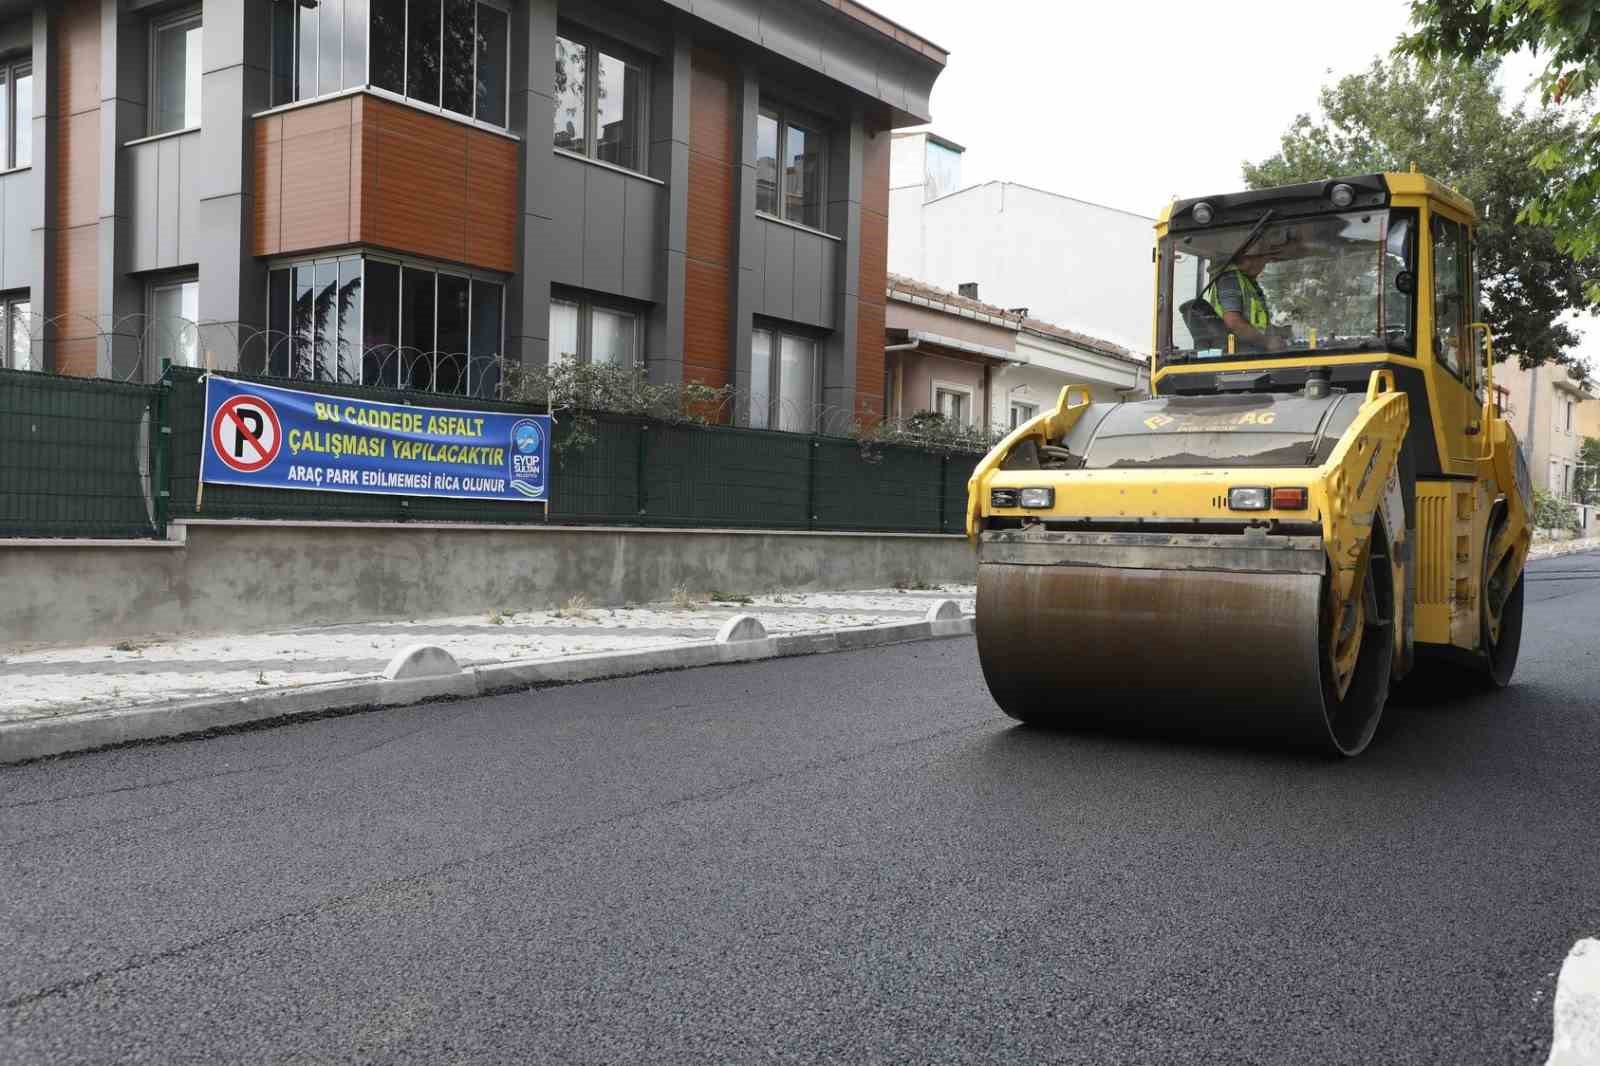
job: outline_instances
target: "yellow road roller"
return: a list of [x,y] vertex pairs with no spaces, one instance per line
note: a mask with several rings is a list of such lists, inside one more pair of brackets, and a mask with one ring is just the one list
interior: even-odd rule
[[1150,399],[1109,403],[1077,384],[1063,389],[1055,406],[1015,429],[979,463],[969,483],[967,531],[978,550],[977,645],[988,688],[1006,714],[1029,723],[1192,733],[1312,746],[1346,755],[1361,753],[1374,735],[1392,686],[1414,671],[1439,670],[1493,689],[1509,684],[1517,660],[1523,616],[1523,570],[1531,538],[1531,485],[1522,449],[1495,401],[1493,339],[1477,317],[1473,205],[1458,193],[1415,172],[1374,174],[1173,202],[1156,223],[1154,337]]

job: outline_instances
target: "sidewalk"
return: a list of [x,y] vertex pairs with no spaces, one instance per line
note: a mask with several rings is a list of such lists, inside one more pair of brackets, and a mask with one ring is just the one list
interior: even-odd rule
[[1560,541],[1536,540],[1530,549],[1529,559],[1534,560],[1591,551],[1600,550],[1600,537],[1593,537]]
[[[555,611],[494,612],[473,616],[296,628],[266,633],[99,646],[19,650],[0,656],[0,763],[128,740],[192,732],[278,717],[566,681],[899,641],[969,630],[975,591],[971,585],[936,588],[768,595],[715,600],[684,595],[669,603],[598,609],[576,600]],[[400,652],[417,644],[442,648],[462,670],[422,676],[386,671]],[[731,643],[718,644],[719,631],[741,614],[756,618],[764,634],[747,627]],[[930,608],[953,599],[964,617],[934,626],[927,621]]]

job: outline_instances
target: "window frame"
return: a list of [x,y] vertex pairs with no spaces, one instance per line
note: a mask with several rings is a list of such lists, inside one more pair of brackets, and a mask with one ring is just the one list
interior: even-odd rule
[[[753,427],[778,432],[813,434],[818,432],[818,408],[821,396],[825,354],[822,338],[812,333],[791,328],[776,323],[758,321],[752,325],[750,352],[752,367],[755,359],[755,336],[761,333],[769,338],[766,416],[765,426],[753,426],[754,395],[753,386],[745,408],[746,419]],[[813,346],[812,375],[809,392],[811,398],[809,424],[803,429],[785,430],[781,426],[783,388],[782,369],[783,340],[786,338],[803,341]]]
[[[291,48],[287,63],[291,72],[289,100],[272,106],[285,107],[330,98],[349,93],[364,92],[510,137],[513,10],[510,0],[474,0],[473,53],[472,63],[473,113],[469,115],[443,107],[443,0],[437,0],[440,7],[440,104],[435,104],[372,83],[372,4],[368,2],[366,43],[360,83],[304,96],[300,95],[297,75],[300,57],[300,20],[303,10],[296,0],[273,0],[273,4],[288,4],[291,15]],[[477,41],[479,10],[483,5],[493,8],[505,16],[507,23],[504,63],[506,73],[500,104],[505,121],[499,124],[478,118],[476,91],[479,59]],[[401,32],[402,46],[400,58],[403,84],[409,81],[409,4],[406,4]],[[274,56],[269,61],[269,85],[277,71]],[[340,36],[342,52],[345,32],[341,26]]]
[[[1472,350],[1470,323],[1472,309],[1467,302],[1471,297],[1470,258],[1471,254],[1470,229],[1465,222],[1434,207],[1428,216],[1430,293],[1432,298],[1431,321],[1433,328],[1430,342],[1434,363],[1470,389],[1474,387],[1476,357]],[[1455,243],[1459,339],[1457,353],[1459,365],[1452,367],[1443,355],[1437,342],[1445,336],[1440,330],[1439,309],[1439,253],[1441,242],[1434,229],[1441,221],[1453,228]]]
[[[579,365],[593,365],[593,312],[597,309],[630,316],[634,323],[632,350],[622,368],[636,372],[643,368],[643,338],[647,317],[646,313],[635,306],[600,295],[568,289],[557,289],[552,291],[549,302],[552,308],[558,304],[575,307],[577,311],[577,344],[579,351],[572,354],[572,359]],[[547,349],[547,363],[567,358],[566,353],[555,353]],[[555,340],[547,337],[547,346]]]
[[[4,108],[6,127],[0,148],[0,173],[32,167],[31,134],[32,115],[18,116],[16,105],[16,84],[19,77],[32,77],[32,57],[30,53],[27,58],[21,58],[0,62],[0,107]],[[19,120],[30,122],[30,155],[28,161],[18,163],[16,145]]]
[[[1014,429],[1038,415],[1040,405],[1012,399],[1009,403],[1008,415],[1010,428]],[[1019,415],[1019,411],[1026,412]]]
[[145,327],[141,340],[144,351],[142,360],[145,364],[148,381],[160,379],[162,369],[154,357],[149,341],[150,332],[154,325],[155,314],[153,309],[155,294],[159,291],[175,289],[182,290],[185,286],[194,285],[196,294],[196,319],[189,320],[195,331],[196,353],[196,368],[200,368],[201,356],[198,335],[199,318],[198,309],[198,294],[199,282],[198,271],[167,272],[145,280],[143,305],[145,316]]
[[[347,248],[308,257],[279,256],[267,261],[265,288],[266,321],[271,322],[272,275],[279,270],[290,270],[289,298],[292,306],[294,295],[293,270],[354,259],[360,263],[361,299],[356,310],[355,335],[362,338],[362,346],[352,362],[360,371],[359,381],[342,383],[332,378],[334,384],[352,384],[418,394],[481,398],[475,390],[472,338],[474,283],[493,284],[500,288],[497,358],[501,371],[497,376],[502,381],[506,352],[507,278],[485,271],[451,265],[443,265],[416,258]],[[397,342],[392,380],[368,381],[366,375],[367,302],[370,294],[367,265],[375,261],[398,267],[395,335],[398,341],[404,316],[403,298],[405,271],[426,272],[433,276],[433,348],[426,353],[433,356],[429,389],[401,385],[403,345]],[[439,276],[443,274],[468,280],[467,320],[468,346],[463,392],[440,392],[434,387],[438,380]],[[319,382],[330,379],[296,376],[292,348],[286,362],[290,373],[283,380]],[[266,332],[268,347],[263,359],[264,373],[272,377],[271,331]],[[294,336],[294,322],[290,314],[286,339]]]
[[976,391],[973,386],[942,379],[932,379],[930,383],[931,411],[936,414],[943,414],[939,405],[939,393],[944,392],[963,397],[965,401],[964,418],[957,424],[963,428],[974,426],[976,414]]
[[[166,130],[157,129],[158,105],[162,71],[158,58],[158,40],[162,32],[193,24],[201,30],[202,61],[201,66],[203,76],[204,23],[202,5],[191,5],[151,19],[149,23],[147,52],[148,72],[146,89],[148,102],[146,128],[146,136],[174,135],[200,129],[202,122]],[[196,112],[204,115],[200,110],[200,102],[196,101]],[[185,76],[185,92],[187,97],[186,71]],[[294,10],[299,10],[297,3]]]
[[[779,221],[811,231],[826,234],[828,170],[832,133],[830,125],[808,110],[789,104],[783,99],[762,94],[758,101],[757,114],[758,127],[763,113],[770,113],[777,123],[777,168],[775,179],[776,212],[766,211],[757,206],[755,212],[758,216]],[[784,165],[790,126],[798,126],[810,136],[816,137],[819,149],[817,201],[819,217],[816,225],[787,216],[787,201],[783,187]]]
[[[583,151],[552,144],[553,151],[633,174],[649,176],[651,91],[653,68],[652,57],[635,47],[580,23],[559,19],[555,36],[585,48],[584,109]],[[598,125],[599,103],[595,85],[599,65],[596,59],[600,51],[640,70],[639,113],[634,123],[638,155],[637,166],[630,166],[601,159],[598,155],[599,132]]]
[[[19,289],[0,293],[0,368],[22,371],[31,371],[35,369],[32,364],[31,289]],[[14,321],[19,306],[28,307],[27,311],[20,312],[28,317],[30,344],[25,366],[19,365],[12,342],[15,337]]]

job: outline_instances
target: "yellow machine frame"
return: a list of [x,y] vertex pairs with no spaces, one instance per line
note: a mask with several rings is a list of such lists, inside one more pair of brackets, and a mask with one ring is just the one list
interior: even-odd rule
[[[1472,323],[1468,338],[1483,332],[1484,344],[1468,343],[1460,378],[1444,366],[1433,349],[1434,325],[1432,220],[1439,216],[1467,226],[1474,239],[1477,217],[1471,202],[1420,173],[1386,173],[1391,206],[1418,212],[1415,356],[1381,353],[1319,356],[1310,351],[1292,360],[1294,367],[1385,364],[1372,373],[1361,412],[1322,467],[1239,471],[1228,469],[1072,470],[1070,501],[1059,495],[1052,511],[991,507],[991,489],[1037,485],[1039,472],[1001,470],[1001,462],[1014,446],[1030,437],[1060,438],[1091,402],[1086,385],[1063,388],[1056,406],[1017,428],[978,465],[969,483],[968,536],[976,540],[986,517],[1067,518],[1089,514],[1103,517],[1205,519],[1228,518],[1227,485],[1241,482],[1307,487],[1313,514],[1321,523],[1338,600],[1349,597],[1377,512],[1395,501],[1399,459],[1410,416],[1407,394],[1396,390],[1393,368],[1413,368],[1423,375],[1442,476],[1418,478],[1415,485],[1415,543],[1400,553],[1405,562],[1393,570],[1398,587],[1407,568],[1415,568],[1415,596],[1410,621],[1415,642],[1474,650],[1482,646],[1479,599],[1485,573],[1520,574],[1531,540],[1531,517],[1518,489],[1517,439],[1493,402],[1493,340],[1483,323]],[[1260,368],[1262,361],[1229,357],[1202,365],[1162,365],[1152,356],[1152,391],[1183,374]],[[1266,511],[1252,517],[1304,521],[1309,513]],[[1167,234],[1170,206],[1157,221],[1157,242]],[[1404,521],[1387,523],[1397,542],[1405,537]],[[1403,642],[1406,626],[1394,626],[1396,643]],[[1395,604],[1406,602],[1397,586]]]

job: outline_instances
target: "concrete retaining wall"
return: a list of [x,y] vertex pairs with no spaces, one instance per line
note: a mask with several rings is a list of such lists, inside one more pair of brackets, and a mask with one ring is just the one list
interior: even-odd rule
[[10,541],[0,548],[0,646],[79,643],[173,634],[248,632],[283,626],[553,607],[578,594],[597,606],[666,600],[680,584],[692,591],[749,594],[779,590],[840,590],[891,586],[897,582],[970,583],[976,578],[975,554],[960,536],[557,527],[517,528],[454,525],[225,522],[175,524],[180,541],[171,545]]

